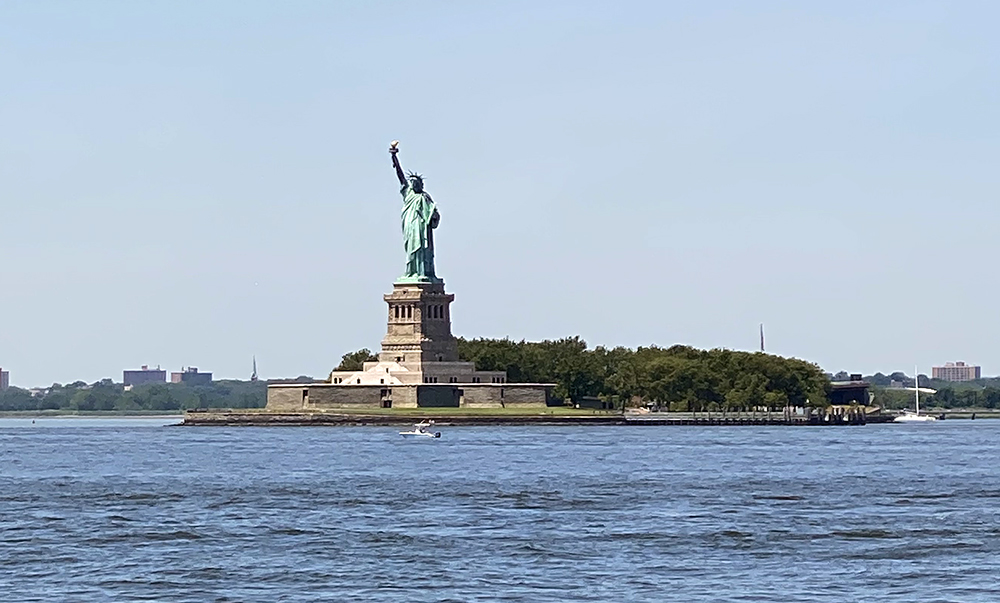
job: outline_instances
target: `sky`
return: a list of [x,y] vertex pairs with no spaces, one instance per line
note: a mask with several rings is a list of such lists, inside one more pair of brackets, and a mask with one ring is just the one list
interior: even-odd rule
[[451,314],[456,335],[537,340],[579,335],[592,346],[686,345],[755,350],[763,322],[768,352],[807,359],[832,372],[908,372],[958,360],[982,365],[984,374],[1000,374],[1000,282],[997,277],[1000,171],[1000,4],[993,2],[712,1],[298,2],[231,1],[91,2],[8,0],[0,4],[0,365],[20,387],[98,380],[144,364],[175,370],[191,365],[222,378],[249,378],[254,355],[262,378],[326,375],[347,351],[378,348],[386,327],[385,295],[404,268],[397,184],[386,148],[398,138],[403,168],[421,171],[442,215],[435,237],[438,272],[456,297]]

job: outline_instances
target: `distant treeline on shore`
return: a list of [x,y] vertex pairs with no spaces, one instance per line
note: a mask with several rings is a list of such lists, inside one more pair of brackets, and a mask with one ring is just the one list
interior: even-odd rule
[[47,388],[29,390],[12,387],[0,393],[0,411],[36,411],[55,410],[88,411],[173,411],[195,408],[253,408],[265,406],[266,398],[266,382],[236,381],[224,380],[205,385],[191,385],[180,383],[161,383],[140,385],[129,388],[107,379],[91,384],[77,382],[67,385],[55,384]]
[[[555,383],[554,396],[567,401],[598,397],[632,405],[653,405],[676,411],[734,410],[769,407],[776,409],[788,406],[826,406],[830,381],[817,365],[804,361],[766,354],[719,349],[701,350],[686,346],[625,348],[589,348],[579,336],[551,341],[532,342],[503,339],[458,339],[459,355],[462,360],[473,361],[479,370],[507,372],[509,383]],[[345,354],[338,370],[359,370],[364,362],[376,358],[368,349]]]
[[[925,383],[921,378],[921,387],[929,387],[937,390],[936,394],[920,394],[921,408],[942,408],[946,409],[967,408],[978,408],[995,409],[1000,408],[1000,385],[989,385],[951,384],[943,385],[936,381]],[[875,404],[889,409],[912,408],[914,404],[914,391],[905,389],[878,387],[872,387],[875,394]]]
[[[686,346],[626,348],[589,348],[581,338],[573,337],[551,341],[531,342],[502,339],[459,339],[460,358],[475,362],[480,370],[506,370],[509,382],[553,383],[555,397],[568,401],[598,397],[635,404],[652,404],[679,411],[693,411],[795,406],[826,406],[829,380],[815,363],[772,355],[728,350],[700,350]],[[266,405],[266,382],[218,381],[209,385],[151,384],[127,388],[108,379],[92,384],[80,382],[38,390],[12,388],[0,394],[0,410],[15,411],[50,410],[101,411],[166,411],[196,408],[258,408]],[[344,355],[340,370],[357,370],[374,356],[366,349]],[[310,381],[307,376],[295,380]]]
[[[922,407],[950,409],[963,408],[995,409],[1000,408],[1000,378],[985,378],[972,381],[952,382],[930,378],[926,375],[919,375],[919,387],[937,390],[935,394],[924,393],[920,395]],[[914,378],[902,372],[894,372],[890,374],[877,373],[863,378],[872,385],[872,390],[875,395],[875,404],[889,409],[912,408],[914,404]],[[834,376],[834,380],[844,379],[847,372],[841,372]]]
[[579,336],[552,341],[535,342],[489,339],[459,339],[459,354],[464,359],[474,361],[480,370],[506,370],[510,382],[555,383],[555,397],[573,400],[589,397],[613,398],[631,404],[651,404],[677,411],[733,410],[766,407],[777,409],[787,406],[826,406],[829,380],[817,365],[801,360],[768,354],[718,349],[704,350],[678,345],[668,348],[654,346],[632,349],[623,347],[590,349]]
[[[597,397],[635,405],[653,405],[676,411],[714,411],[793,406],[826,407],[831,381],[817,365],[806,361],[762,353],[720,349],[701,350],[686,346],[625,348],[590,348],[578,336],[551,341],[531,342],[502,339],[459,339],[459,355],[463,360],[475,362],[480,370],[506,370],[510,382],[553,383],[555,397],[568,401]],[[258,408],[266,406],[266,382],[223,380],[206,385],[164,383],[127,387],[107,379],[91,384],[80,382],[30,390],[13,387],[0,393],[0,411],[68,410],[73,411],[172,411],[196,408]],[[1000,382],[987,385],[926,383],[921,377],[921,385],[939,386],[938,393],[921,397],[923,407],[958,408],[1000,408]],[[874,382],[875,404],[888,408],[911,407],[913,391],[881,387],[882,381],[877,376],[868,379]],[[360,370],[364,362],[376,358],[368,349],[345,354],[338,370]],[[313,381],[309,376],[281,381]]]

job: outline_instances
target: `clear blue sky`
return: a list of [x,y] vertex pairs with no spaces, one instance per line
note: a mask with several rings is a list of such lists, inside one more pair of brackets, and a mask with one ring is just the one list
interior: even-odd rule
[[1000,172],[1000,4],[993,2],[633,2],[47,2],[6,0],[0,7],[0,363],[21,387],[114,377],[141,364],[193,365],[222,377],[247,377],[255,353],[263,377],[324,376],[349,350],[378,347],[385,328],[384,295],[402,270],[398,189],[385,148],[399,138],[404,167],[423,172],[443,216],[437,236],[438,270],[457,297],[452,313],[456,334],[534,340],[579,334],[592,345],[673,345],[755,349],[758,323],[765,322],[770,352],[807,358],[832,371],[886,372],[959,360],[980,363],[987,374],[1000,374],[1000,317],[996,311]]

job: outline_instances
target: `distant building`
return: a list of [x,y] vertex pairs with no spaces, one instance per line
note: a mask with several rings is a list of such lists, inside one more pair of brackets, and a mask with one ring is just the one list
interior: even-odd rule
[[9,371],[5,371],[0,368],[0,392],[9,388]]
[[182,383],[190,385],[207,385],[213,382],[213,373],[200,373],[196,367],[187,367],[181,372],[171,372],[171,382],[176,383]]
[[159,368],[151,369],[145,364],[138,370],[127,370],[123,371],[123,384],[126,386],[132,386],[153,383],[166,383],[166,371]]
[[862,406],[867,406],[871,401],[869,394],[870,384],[863,380],[862,374],[848,374],[848,380],[836,380],[831,383],[831,388],[829,394],[829,401],[832,406],[848,406],[855,404]]
[[932,378],[934,379],[952,382],[959,382],[977,380],[981,378],[981,366],[976,366],[968,365],[964,362],[948,362],[943,366],[938,366],[932,367]]

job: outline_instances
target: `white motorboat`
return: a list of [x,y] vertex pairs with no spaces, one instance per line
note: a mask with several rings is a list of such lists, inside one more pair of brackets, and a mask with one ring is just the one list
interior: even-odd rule
[[442,433],[429,431],[429,428],[433,425],[433,421],[428,422],[422,422],[414,425],[413,430],[399,432],[399,435],[405,438],[440,438]]
[[915,423],[932,422],[938,419],[932,416],[920,414],[919,401],[919,395],[921,391],[930,394],[936,393],[936,390],[925,388],[919,388],[918,373],[915,366],[915,387],[913,388],[915,393],[915,411],[905,409],[902,414],[894,418],[892,422],[899,423]]

